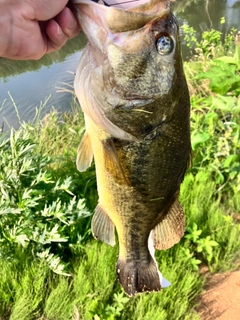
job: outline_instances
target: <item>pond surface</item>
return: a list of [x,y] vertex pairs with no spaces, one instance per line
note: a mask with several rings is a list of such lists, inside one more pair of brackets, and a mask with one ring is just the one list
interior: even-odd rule
[[[33,119],[38,107],[47,100],[41,116],[44,116],[53,107],[59,111],[66,111],[71,109],[72,94],[68,92],[57,92],[59,87],[64,87],[70,89],[73,84],[74,76],[82,50],[86,44],[86,39],[81,33],[79,36],[71,40],[59,51],[55,53],[47,55],[38,61],[11,61],[6,59],[0,58],[0,128],[4,127],[5,132],[7,129],[7,125],[18,127],[18,120],[14,105],[16,105],[21,120],[28,121]],[[179,0],[174,6],[174,11],[179,20],[179,24],[187,23],[200,33],[213,27],[218,30],[226,32],[233,27],[240,29],[240,0]],[[220,24],[221,17],[225,17],[226,21],[224,26]]]

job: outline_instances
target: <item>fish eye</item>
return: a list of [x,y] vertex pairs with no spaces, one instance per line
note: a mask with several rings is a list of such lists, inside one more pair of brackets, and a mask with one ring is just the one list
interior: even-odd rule
[[171,53],[174,47],[174,43],[170,35],[166,34],[162,34],[157,38],[156,42],[156,46],[157,50],[160,55],[166,55]]

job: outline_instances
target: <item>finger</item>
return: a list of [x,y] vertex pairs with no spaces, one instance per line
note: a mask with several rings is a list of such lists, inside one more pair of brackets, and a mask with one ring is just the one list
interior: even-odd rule
[[66,43],[69,38],[68,37],[63,31],[59,25],[55,20],[50,20],[47,24],[45,30],[46,34],[47,50],[46,54],[47,53],[58,50]]
[[47,52],[52,52],[52,51],[60,49],[66,42],[69,38],[73,38],[75,36],[79,33],[79,27],[75,17],[69,8],[64,8],[60,14],[53,20],[53,19],[46,23],[44,21],[44,30],[42,30],[46,35],[45,40],[46,38],[47,46]]
[[68,38],[72,38],[78,34],[79,32],[79,26],[76,19],[74,15],[69,8],[68,9],[67,7],[63,9],[55,19],[55,20],[58,24],[62,30],[68,37]]

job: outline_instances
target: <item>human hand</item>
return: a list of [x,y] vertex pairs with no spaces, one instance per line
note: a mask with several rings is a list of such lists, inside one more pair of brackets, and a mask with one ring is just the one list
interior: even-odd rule
[[67,7],[66,7],[68,0],[0,0],[0,57],[4,57],[16,60],[35,60],[39,59],[45,54],[59,49],[66,43],[68,39],[77,35],[79,31],[79,27],[75,18],[71,10]]

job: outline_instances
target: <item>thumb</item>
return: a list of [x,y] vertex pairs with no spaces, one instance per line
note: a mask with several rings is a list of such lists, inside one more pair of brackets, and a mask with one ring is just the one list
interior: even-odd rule
[[25,5],[28,5],[32,10],[33,19],[40,21],[44,21],[52,19],[54,17],[60,13],[68,3],[68,0],[29,0],[25,1]]

